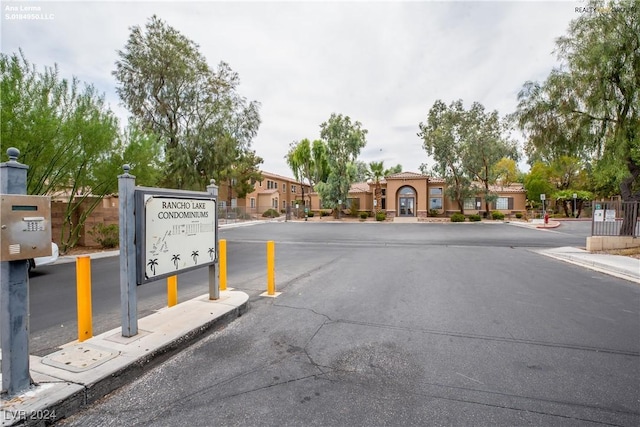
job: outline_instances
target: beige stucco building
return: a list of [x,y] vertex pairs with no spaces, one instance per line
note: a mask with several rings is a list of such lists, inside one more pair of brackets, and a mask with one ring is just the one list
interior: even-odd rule
[[[448,215],[459,211],[458,203],[445,195],[446,186],[445,181],[414,172],[403,172],[387,176],[380,181],[381,197],[380,210],[386,213],[387,218],[402,217],[424,218],[435,215]],[[231,198],[231,205],[227,207],[229,199],[224,186],[220,187],[219,199],[221,207],[238,208],[250,215],[259,215],[268,209],[275,209],[281,212],[296,208],[317,211],[322,209],[319,195],[311,190],[309,186],[300,184],[295,179],[262,171],[263,180],[254,182],[254,190],[243,199]],[[499,211],[508,215],[513,213],[526,211],[526,192],[521,183],[505,186],[495,185],[490,188],[491,192],[498,195],[498,199],[489,205],[492,211]],[[372,182],[351,184],[348,200],[342,202],[347,210],[355,205],[358,211],[372,212],[376,210],[374,199],[376,184]],[[480,195],[464,200],[464,210],[466,214],[477,213],[485,210],[484,198]]]
[[[292,178],[262,171],[263,180],[254,182],[254,190],[247,194],[245,198],[237,198],[232,194],[230,199],[228,194],[229,188],[224,185],[219,186],[219,208],[238,208],[248,215],[259,215],[269,209],[275,209],[280,212],[286,211],[288,207],[295,208],[297,204],[300,209],[304,206],[302,199],[306,199],[308,204],[310,189],[309,185],[304,185]],[[232,200],[229,206],[228,199]]]
[[[408,217],[425,218],[433,214],[442,215],[448,215],[459,211],[458,203],[445,195],[446,184],[444,180],[433,178],[422,174],[410,172],[403,172],[387,176],[380,181],[381,195],[381,210],[386,212],[387,218],[402,217]],[[498,195],[498,199],[489,205],[492,211],[499,211],[507,215],[518,212],[526,212],[526,191],[521,183],[506,186],[496,185],[490,187],[491,192]],[[352,185],[346,205],[350,206],[356,202],[359,211],[369,211],[376,210],[374,206],[375,182],[357,183]],[[485,210],[485,201],[480,194],[475,197],[464,200],[464,210],[466,214],[477,213]],[[312,193],[311,202],[311,210],[318,210],[322,207],[317,193]]]

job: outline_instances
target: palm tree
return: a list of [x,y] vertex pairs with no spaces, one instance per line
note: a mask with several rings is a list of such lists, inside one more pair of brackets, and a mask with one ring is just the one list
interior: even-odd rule
[[208,249],[208,253],[209,255],[211,260],[213,261],[214,259],[215,250],[214,248],[210,248]]
[[193,259],[195,264],[197,264],[197,259],[199,255],[199,252],[197,251],[192,251],[192,254],[191,255]]
[[381,190],[380,179],[384,177],[384,161],[377,162],[373,161],[369,163],[369,166],[367,172],[367,178],[375,182],[375,186],[374,195],[376,203],[376,213],[381,212]]
[[156,269],[155,269],[158,264],[157,259],[150,259],[147,265],[150,267],[155,277],[156,271]]
[[180,260],[180,255],[178,254],[176,254],[172,256],[172,260],[175,266],[176,270],[178,270],[179,263],[178,263]]

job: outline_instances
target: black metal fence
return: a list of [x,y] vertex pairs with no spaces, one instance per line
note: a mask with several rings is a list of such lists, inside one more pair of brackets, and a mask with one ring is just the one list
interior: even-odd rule
[[298,208],[288,206],[284,209],[277,209],[267,206],[263,206],[252,208],[238,207],[218,207],[218,220],[220,224],[236,223],[245,221],[266,220],[270,218],[278,218],[290,220],[297,218],[304,218],[305,214],[304,208],[299,206]]
[[619,236],[623,235],[627,236],[640,237],[640,222],[639,218],[640,210],[640,202],[626,202],[622,201],[602,202],[594,201],[592,203],[593,207],[592,226],[591,236]]

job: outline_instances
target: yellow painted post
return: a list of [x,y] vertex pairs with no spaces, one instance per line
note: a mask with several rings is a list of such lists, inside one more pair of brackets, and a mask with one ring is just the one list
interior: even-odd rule
[[267,244],[267,295],[275,295],[275,241],[268,241]]
[[177,277],[177,275],[167,277],[167,282],[168,307],[176,306],[178,299]]
[[93,336],[92,327],[92,312],[91,289],[91,265],[89,256],[78,256],[76,260],[77,292],[78,335],[78,339],[81,343]]
[[222,292],[227,289],[227,247],[226,243],[227,243],[226,239],[220,239],[219,242],[219,288]]

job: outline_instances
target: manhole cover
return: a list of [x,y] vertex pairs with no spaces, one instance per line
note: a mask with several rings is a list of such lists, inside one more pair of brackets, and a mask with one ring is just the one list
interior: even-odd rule
[[47,365],[74,372],[82,372],[100,365],[117,356],[119,352],[109,350],[88,344],[82,344],[70,347],[51,354],[42,359],[42,363]]

